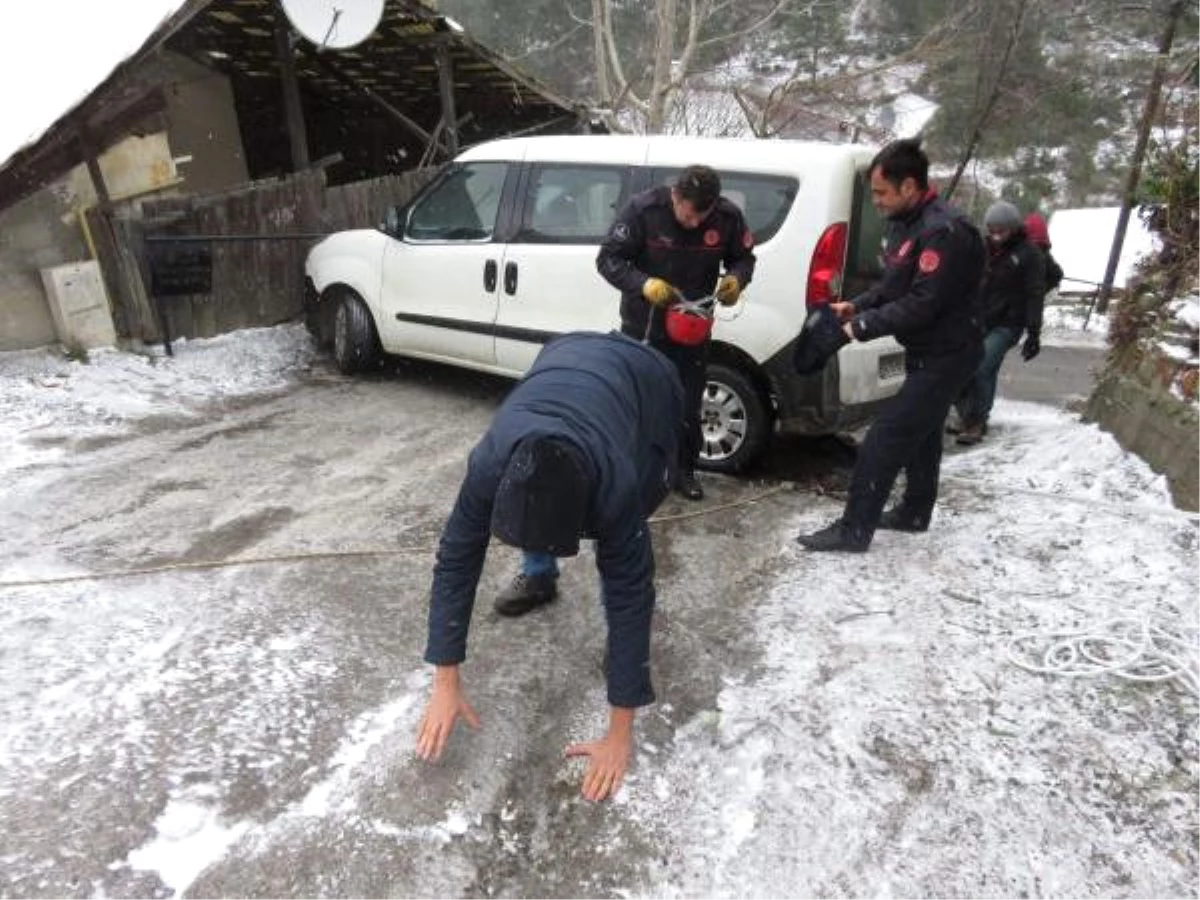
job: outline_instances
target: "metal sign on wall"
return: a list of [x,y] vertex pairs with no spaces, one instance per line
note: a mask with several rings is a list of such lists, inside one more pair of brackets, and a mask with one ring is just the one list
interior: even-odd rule
[[149,243],[148,256],[152,297],[169,297],[211,293],[212,288],[212,245],[206,241],[173,241],[160,239]]

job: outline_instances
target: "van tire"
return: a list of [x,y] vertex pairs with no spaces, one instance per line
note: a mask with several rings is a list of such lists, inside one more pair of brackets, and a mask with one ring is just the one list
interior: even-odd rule
[[365,303],[354,292],[346,291],[337,296],[333,322],[333,356],[339,371],[347,376],[378,367],[382,355],[376,326]]
[[701,406],[701,449],[698,466],[707,471],[739,473],[752,463],[766,448],[773,430],[773,424],[769,403],[755,382],[744,371],[719,363],[707,365],[706,383]]

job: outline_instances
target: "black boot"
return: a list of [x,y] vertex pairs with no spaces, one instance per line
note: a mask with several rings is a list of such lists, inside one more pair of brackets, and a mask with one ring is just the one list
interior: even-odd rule
[[816,551],[832,551],[862,553],[868,550],[872,537],[861,530],[848,526],[844,520],[839,519],[826,528],[812,533],[799,535],[796,540],[808,549]]
[[919,533],[927,531],[929,526],[929,517],[916,515],[910,512],[902,504],[883,512],[877,527],[881,529],[914,533]]
[[677,480],[676,489],[678,493],[690,500],[697,501],[702,500],[704,496],[704,491],[693,471],[681,471]]
[[557,579],[550,575],[526,575],[522,573],[516,576],[507,588],[498,595],[494,603],[494,609],[499,615],[513,617],[520,616],[553,601],[557,595]]

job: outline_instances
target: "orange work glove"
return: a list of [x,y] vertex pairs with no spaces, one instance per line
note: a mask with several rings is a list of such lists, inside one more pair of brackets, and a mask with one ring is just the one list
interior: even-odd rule
[[642,287],[643,297],[651,304],[655,306],[665,306],[677,299],[675,290],[667,281],[652,277],[646,280]]
[[734,304],[738,301],[741,291],[741,286],[736,276],[730,275],[725,275],[719,280],[716,291],[716,298],[722,305],[729,306]]

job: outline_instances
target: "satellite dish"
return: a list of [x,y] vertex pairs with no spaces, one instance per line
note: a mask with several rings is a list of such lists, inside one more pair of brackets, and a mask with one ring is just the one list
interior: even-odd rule
[[355,46],[368,38],[374,31],[381,19],[385,0],[279,0],[281,8],[296,31],[320,49],[344,49]]

